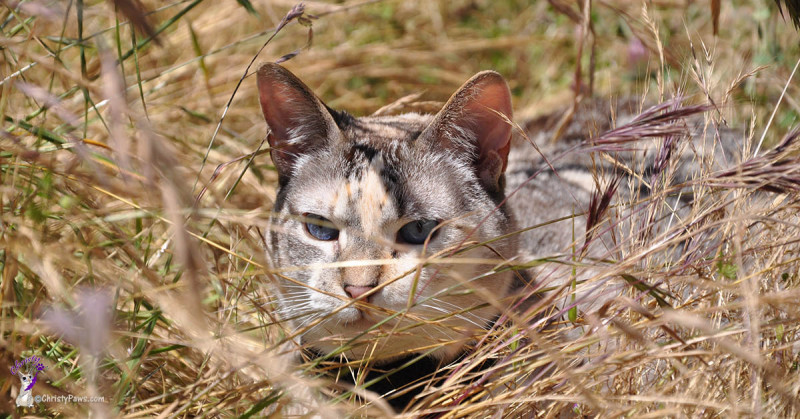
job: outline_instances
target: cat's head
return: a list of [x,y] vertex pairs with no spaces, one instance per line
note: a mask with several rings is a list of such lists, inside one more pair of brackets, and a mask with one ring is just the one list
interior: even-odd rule
[[388,359],[416,353],[430,353],[445,360],[454,357],[472,340],[475,331],[491,325],[501,308],[511,280],[509,272],[492,273],[502,260],[516,256],[516,242],[513,238],[475,246],[513,231],[513,221],[503,205],[504,172],[510,147],[512,114],[509,89],[500,74],[487,71],[475,75],[458,90],[437,115],[406,114],[398,116],[356,118],[327,108],[295,75],[276,64],[264,64],[257,73],[261,106],[270,131],[268,139],[280,186],[266,240],[273,269],[281,270],[281,294],[278,304],[282,317],[299,333],[303,344],[321,353],[342,353],[350,359]]
[[23,388],[30,384],[32,380],[33,374],[20,372],[19,374],[19,378],[23,387]]

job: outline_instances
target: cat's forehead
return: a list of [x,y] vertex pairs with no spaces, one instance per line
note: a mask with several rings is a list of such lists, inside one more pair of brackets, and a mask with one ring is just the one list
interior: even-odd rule
[[328,183],[361,177],[367,170],[380,170],[390,184],[399,180],[394,175],[402,176],[408,172],[410,162],[420,163],[420,157],[427,153],[416,146],[417,139],[433,119],[430,115],[406,114],[396,116],[364,117],[356,118],[346,113],[331,110],[339,130],[335,139],[330,137],[325,146],[312,152],[301,154],[296,161],[294,174],[295,184]]
[[408,114],[394,116],[349,118],[339,124],[342,141],[334,146],[335,159],[343,162],[334,173],[345,178],[358,178],[367,170],[379,170],[387,183],[396,183],[398,176],[408,171],[408,164],[420,160],[427,152],[420,149],[416,144],[418,138],[428,125],[432,117],[428,115]]
[[398,116],[353,118],[345,123],[338,123],[341,133],[340,140],[321,152],[300,161],[300,166],[292,186],[292,206],[308,206],[305,211],[357,221],[364,227],[368,224],[379,224],[394,217],[403,216],[412,217],[421,216],[445,218],[445,208],[460,205],[451,192],[460,189],[452,183],[466,176],[454,176],[455,162],[443,158],[446,153],[435,153],[428,147],[421,147],[417,140],[430,123],[432,117],[428,115],[406,114]]

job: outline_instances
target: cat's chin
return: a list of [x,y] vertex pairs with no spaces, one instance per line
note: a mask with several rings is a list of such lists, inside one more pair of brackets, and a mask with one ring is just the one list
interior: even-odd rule
[[471,330],[469,325],[451,325],[452,330],[448,327],[414,326],[419,321],[402,317],[387,320],[386,314],[376,311],[346,307],[332,315],[325,321],[303,334],[301,342],[321,355],[330,354],[341,354],[344,359],[350,361],[367,359],[376,364],[382,364],[406,357],[423,354],[441,361],[448,362],[456,358],[470,342],[474,342],[473,333],[478,330]]

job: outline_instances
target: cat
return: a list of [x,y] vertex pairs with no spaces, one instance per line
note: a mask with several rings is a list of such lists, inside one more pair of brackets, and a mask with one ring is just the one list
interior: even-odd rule
[[16,406],[21,407],[33,407],[34,401],[32,393],[32,388],[35,381],[35,375],[31,373],[25,373],[21,372],[18,373],[21,385],[20,392],[16,398]]
[[[267,138],[278,177],[278,189],[268,230],[264,237],[269,263],[279,274],[278,312],[304,354],[313,357],[381,367],[364,379],[377,394],[387,394],[438,372],[443,366],[468,354],[477,337],[511,307],[526,307],[538,302],[530,278],[538,272],[504,269],[517,262],[559,253],[574,258],[589,206],[597,190],[607,189],[613,177],[604,179],[588,169],[593,163],[586,157],[558,162],[554,171],[543,170],[551,165],[524,141],[514,137],[511,95],[504,78],[494,71],[479,72],[458,89],[438,113],[357,117],[327,107],[300,79],[278,64],[263,64],[257,72],[259,101],[269,130]],[[621,285],[608,280],[602,288],[592,288],[587,310],[620,293]],[[605,258],[611,236],[602,234],[584,255]],[[419,388],[388,400],[400,411],[419,393]],[[555,287],[563,286],[571,268],[563,266],[560,274],[541,275],[541,281],[556,280]],[[517,234],[519,227],[542,226]]]

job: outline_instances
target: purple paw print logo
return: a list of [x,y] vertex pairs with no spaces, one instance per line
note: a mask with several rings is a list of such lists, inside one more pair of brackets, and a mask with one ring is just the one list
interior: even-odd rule
[[12,375],[18,375],[21,385],[20,392],[16,399],[16,405],[19,407],[33,407],[34,402],[34,398],[32,394],[32,390],[38,377],[39,372],[43,371],[45,367],[38,356],[32,356],[22,361],[16,361],[15,365],[11,368]]

